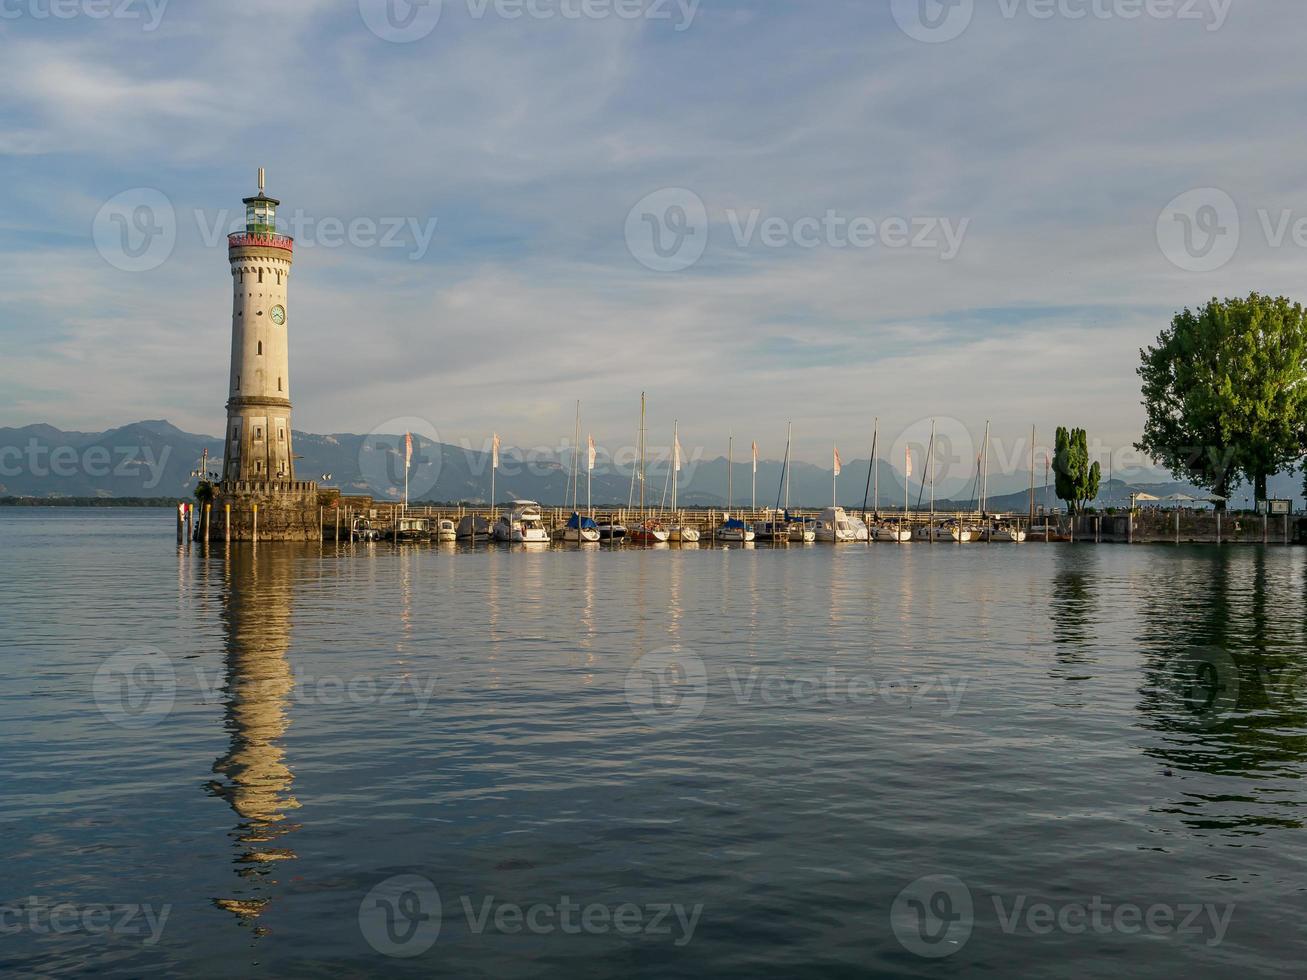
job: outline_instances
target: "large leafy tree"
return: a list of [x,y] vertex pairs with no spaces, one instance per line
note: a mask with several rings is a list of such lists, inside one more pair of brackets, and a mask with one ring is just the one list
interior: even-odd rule
[[1176,315],[1154,345],[1140,352],[1143,403],[1148,413],[1142,440],[1134,445],[1181,478],[1226,497],[1245,479],[1254,484],[1257,500],[1266,499],[1267,477],[1299,462],[1307,451],[1307,315],[1301,304],[1253,293],[1245,299],[1212,300],[1196,311],[1187,308]]
[[1097,497],[1101,481],[1101,465],[1097,462],[1090,463],[1086,430],[1078,428],[1069,430],[1058,426],[1053,464],[1057,497],[1068,504],[1068,511],[1074,514],[1082,511],[1087,503]]

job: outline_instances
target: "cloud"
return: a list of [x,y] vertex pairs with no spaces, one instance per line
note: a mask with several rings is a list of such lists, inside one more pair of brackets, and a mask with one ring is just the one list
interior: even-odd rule
[[[230,285],[221,241],[200,231],[236,217],[259,164],[270,168],[270,191],[309,219],[439,220],[429,250],[323,246],[302,239],[291,284],[292,388],[298,429],[360,432],[397,415],[424,415],[450,440],[498,429],[520,444],[552,443],[569,432],[576,397],[599,436],[629,442],[640,389],[651,392],[651,425],[681,427],[720,453],[728,431],[768,441],[794,418],[803,458],[821,461],[832,439],[865,452],[872,416],[901,427],[936,413],[1014,433],[1082,422],[1117,446],[1136,439],[1142,418],[1133,363],[1177,308],[1220,294],[1296,290],[1304,257],[1291,243],[1272,249],[1257,228],[1256,210],[1298,207],[1304,183],[1282,125],[1304,95],[1294,50],[1307,10],[1240,7],[1217,32],[1180,21],[1006,18],[982,3],[969,30],[950,44],[922,45],[898,31],[883,5],[832,5],[819,19],[797,6],[706,5],[686,32],[653,22],[478,19],[450,1],[431,36],[411,45],[388,44],[366,30],[354,3],[304,2],[170,6],[156,33],[125,22],[17,21],[0,25],[0,147],[10,171],[0,206],[0,422],[48,421],[76,429],[163,415],[191,430],[217,432],[226,395]],[[756,211],[760,218],[940,218],[969,224],[956,259],[913,249],[738,245],[731,222]],[[1211,274],[1189,274],[1169,264],[1156,243],[1157,215],[1182,190],[1221,186],[1240,203],[1245,236],[1234,262]],[[175,254],[151,273],[120,273],[96,256],[88,230],[101,203],[128,187],[156,187],[174,203],[180,227]],[[702,198],[712,224],[702,260],[681,273],[652,273],[633,260],[623,237],[627,211],[648,192],[685,186]]]

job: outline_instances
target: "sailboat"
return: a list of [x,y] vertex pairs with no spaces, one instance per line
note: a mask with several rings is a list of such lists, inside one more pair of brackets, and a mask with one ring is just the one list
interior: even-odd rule
[[695,527],[687,525],[681,520],[677,507],[677,498],[679,474],[681,467],[681,449],[679,441],[679,420],[674,420],[673,454],[671,478],[671,512],[673,519],[672,523],[667,529],[671,540],[681,543],[697,543],[700,539],[700,531]]
[[[731,518],[729,511],[725,511],[723,515],[723,523],[716,529],[715,534],[716,539],[724,541],[751,542],[755,540],[756,534],[755,530],[744,521],[737,518]],[[733,506],[733,434],[728,439],[728,507]]]
[[[579,481],[580,421],[580,402],[577,403],[573,448],[572,472],[571,476],[573,512],[569,520],[559,533],[559,537],[564,541],[580,543],[595,542],[600,541],[600,534],[597,526],[592,519],[580,515],[577,504],[577,496]],[[587,475],[589,489],[589,469]]]
[[642,392],[641,397],[641,415],[639,433],[639,443],[640,467],[638,476],[640,488],[640,507],[641,521],[631,532],[631,538],[636,544],[657,544],[666,543],[670,537],[669,531],[655,519],[648,517],[646,510],[645,490],[647,473],[646,468],[646,395]]

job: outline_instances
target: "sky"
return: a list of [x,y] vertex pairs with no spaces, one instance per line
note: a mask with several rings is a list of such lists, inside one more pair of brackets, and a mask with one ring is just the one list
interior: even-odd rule
[[897,447],[937,424],[977,443],[988,420],[1000,448],[996,469],[1023,470],[1032,425],[1046,446],[1056,425],[1083,426],[1122,476],[1141,468],[1138,355],[1183,307],[1254,290],[1299,298],[1307,250],[1305,5],[1297,0],[908,0],[806,3],[668,0],[279,0],[0,0],[0,426],[41,422],[86,431],[157,417],[202,434],[222,431],[232,308],[224,242],[264,166],[283,230],[297,239],[288,313],[295,429],[326,433],[420,428],[445,440],[556,447],[571,440],[576,399],[597,442],[619,447],[635,440],[641,391],[648,391],[650,440],[666,442],[677,419],[683,443],[714,455],[758,440],[763,457],[780,459],[791,420],[799,459],[866,458],[878,417],[881,447]]

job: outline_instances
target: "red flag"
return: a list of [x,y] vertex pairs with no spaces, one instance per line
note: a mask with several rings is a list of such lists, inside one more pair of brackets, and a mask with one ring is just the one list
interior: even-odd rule
[[500,439],[497,433],[494,433],[492,441],[492,469],[499,469],[499,459]]
[[752,465],[753,473],[756,474],[758,465],[758,446],[755,440],[752,444]]
[[834,475],[839,477],[842,467],[842,460],[836,446],[833,451],[833,457]]
[[411,432],[406,433],[406,451],[405,455],[406,463],[406,468],[410,465],[413,453],[413,444]]
[[910,446],[905,447],[906,461],[906,476],[910,478],[912,475],[912,459]]

